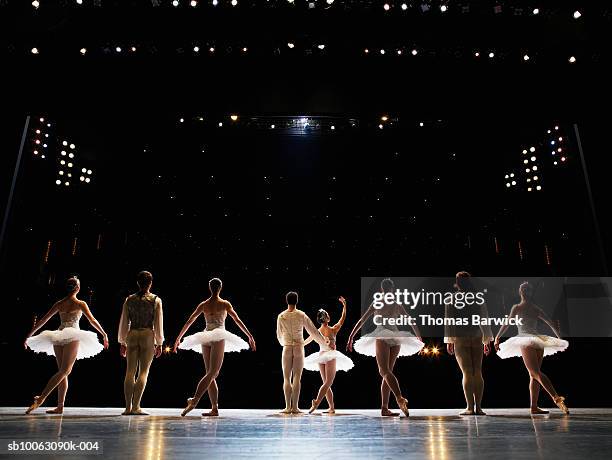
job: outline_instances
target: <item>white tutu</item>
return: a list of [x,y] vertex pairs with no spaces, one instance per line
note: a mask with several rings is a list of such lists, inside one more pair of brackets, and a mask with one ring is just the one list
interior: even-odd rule
[[319,365],[335,359],[336,361],[336,371],[347,371],[354,367],[353,361],[348,357],[342,353],[336,350],[330,350],[328,351],[322,351],[310,354],[304,360],[304,369],[312,371],[319,371]]
[[82,330],[72,327],[66,327],[61,330],[46,330],[34,336],[30,337],[26,340],[27,346],[37,353],[45,353],[52,356],[55,356],[53,345],[63,345],[75,341],[79,341],[77,359],[89,358],[99,353],[104,349],[103,345],[99,342],[97,334],[93,332]]
[[521,350],[522,347],[531,347],[545,350],[544,351],[544,356],[552,355],[552,354],[566,350],[569,345],[568,341],[545,335],[523,334],[508,339],[499,345],[499,350],[496,354],[501,358],[518,357],[522,357]]
[[362,336],[354,344],[354,350],[362,355],[376,357],[376,340],[380,339],[392,346],[401,346],[398,356],[410,356],[416,354],[424,347],[424,343],[419,340],[412,334],[406,331],[393,331],[379,326],[372,332]]
[[202,353],[202,345],[204,345],[223,340],[225,340],[225,352],[231,352],[245,350],[249,348],[249,344],[236,335],[229,332],[222,328],[214,328],[216,329],[202,331],[184,338],[179,346],[179,349],[190,350]]

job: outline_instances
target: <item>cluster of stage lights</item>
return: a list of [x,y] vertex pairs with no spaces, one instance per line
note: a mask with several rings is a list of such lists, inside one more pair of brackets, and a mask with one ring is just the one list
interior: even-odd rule
[[[57,177],[55,181],[55,185],[67,187],[71,185],[74,177],[79,173],[79,182],[86,184],[91,183],[93,171],[85,167],[81,168],[80,173],[76,172],[76,145],[64,139],[59,146],[60,151],[57,156],[58,166]],[[48,140],[50,135],[48,131],[52,124],[42,117],[38,119],[39,125],[35,128],[33,138],[34,148],[32,153],[36,157],[43,159],[47,158],[49,147]]]
[[427,356],[438,356],[440,353],[440,349],[436,346],[431,346],[429,347],[425,346],[420,350],[419,354]]
[[[535,145],[522,150],[523,164],[525,178],[526,190],[529,192],[542,190],[541,179],[541,174],[537,163],[538,159]],[[555,125],[553,129],[548,129],[547,133],[550,137],[544,148],[551,148],[552,166],[558,166],[565,163],[567,160],[562,144],[564,140],[563,136],[558,136],[559,126]],[[506,188],[512,188],[517,186],[517,175],[513,172],[505,175],[506,183]]]

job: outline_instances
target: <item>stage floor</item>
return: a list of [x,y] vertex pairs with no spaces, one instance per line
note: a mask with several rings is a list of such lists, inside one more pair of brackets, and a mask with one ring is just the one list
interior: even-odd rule
[[[409,418],[381,418],[377,410],[340,410],[336,416],[320,415],[281,416],[273,410],[222,410],[219,418],[201,417],[201,408],[185,418],[180,417],[180,409],[149,409],[150,416],[120,416],[121,408],[67,408],[63,416],[47,415],[42,411],[30,416],[22,415],[24,408],[0,408],[0,457],[15,459],[15,455],[4,455],[8,440],[29,440],[100,441],[103,451],[102,458],[184,459],[199,458],[319,458],[328,459],[349,458],[424,458],[433,459],[486,458],[573,458],[580,459],[610,458],[612,450],[612,409],[573,409],[571,416],[564,416],[557,410],[546,416],[530,416],[526,409],[489,409],[487,417],[457,416],[458,410],[412,410]],[[35,458],[59,458],[59,455],[36,455]]]

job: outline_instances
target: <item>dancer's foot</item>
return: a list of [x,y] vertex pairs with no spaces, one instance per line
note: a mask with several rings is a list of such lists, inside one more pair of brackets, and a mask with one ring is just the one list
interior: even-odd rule
[[317,409],[320,403],[315,399],[316,400],[312,400],[312,404],[310,409],[308,413],[311,414]]
[[549,414],[549,411],[541,409],[542,408],[537,407],[532,407],[530,410],[532,415],[533,414]]
[[45,412],[48,414],[63,414],[63,406],[59,406],[54,409],[50,409]]
[[388,417],[392,417],[399,416],[399,413],[390,411],[388,408],[382,408],[381,411],[381,416]]
[[565,401],[565,397],[563,396],[558,396],[554,398],[555,405],[556,404],[561,411],[565,414],[570,414],[569,410],[564,401]]
[[325,411],[322,412],[325,414],[334,415],[336,412],[334,408],[331,408]]
[[26,415],[31,413],[31,412],[39,407],[43,402],[43,401],[41,398],[41,396],[35,396],[34,399],[34,401],[31,406],[27,409],[25,413]]
[[204,412],[203,411],[202,416],[219,416],[219,413],[217,408],[213,408],[208,412]]
[[480,408],[476,408],[474,412],[474,415],[482,416],[486,416],[487,414]]
[[290,408],[286,408],[279,413],[281,414],[285,414],[287,415],[292,413],[292,410]]
[[294,415],[299,415],[303,414],[303,411],[300,410],[296,408],[295,408],[293,409],[292,409],[290,413]]
[[198,402],[194,399],[196,398],[188,398],[186,408],[182,411],[181,416],[185,416],[196,407]]
[[145,412],[140,408],[136,409],[133,409],[130,413],[129,415],[149,415],[149,414]]
[[401,397],[397,399],[397,403],[399,407],[406,417],[410,416],[409,415],[408,404],[408,400],[405,398]]
[[473,409],[468,408],[468,409],[465,410],[459,413],[459,415],[469,416],[470,415],[474,415],[475,413]]

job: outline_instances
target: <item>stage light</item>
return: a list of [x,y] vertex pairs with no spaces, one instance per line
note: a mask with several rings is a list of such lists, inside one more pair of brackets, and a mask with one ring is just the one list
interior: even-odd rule
[[446,12],[448,9],[449,8],[445,5],[441,5],[440,7],[440,11],[442,12]]
[[480,54],[477,50],[474,54],[475,57],[479,57],[480,55]]
[[525,148],[522,152],[523,154],[527,154],[527,150]]
[[424,122],[420,122],[419,125],[420,127],[424,127]]
[[402,3],[401,5],[401,9],[404,11],[406,11],[408,9],[408,5],[406,3]]
[[527,189],[528,192],[531,192],[532,190],[531,186],[530,188],[529,186]]
[[402,50],[397,50],[397,54],[400,55],[402,55]]
[[120,53],[122,51],[121,47],[117,46],[115,49],[117,53]]
[[418,54],[418,50],[417,49],[413,49],[411,52],[412,55],[415,56]]
[[334,0],[326,0],[326,2],[328,5],[332,5],[334,2]]
[[381,49],[380,52],[381,55],[384,55],[385,54],[385,50],[383,49]]
[[233,113],[230,117],[231,120],[235,122],[236,121],[238,120],[238,116],[234,114]]
[[383,6],[383,7],[385,11],[389,11],[390,9],[390,5],[387,3],[386,2]]
[[528,160],[526,158],[523,162],[524,164],[528,164]]
[[236,5],[237,7],[238,1],[236,0],[232,0],[231,3],[231,5],[235,7]]
[[508,179],[509,177],[509,176],[507,173],[505,176],[505,179]]
[[84,173],[86,173],[87,169],[86,171],[86,168],[82,168],[81,172]]
[[506,187],[510,187],[512,185],[510,183],[506,183]]
[[197,0],[191,0],[190,2],[190,6],[192,7],[196,7],[197,5]]
[[322,50],[325,48],[325,45],[323,44],[319,44],[318,47],[321,51]]
[[536,148],[535,150],[535,147],[531,146],[533,147],[530,147],[529,151],[531,152],[535,152]]
[[70,178],[72,177],[72,174],[71,173],[67,173],[67,177]]
[[524,62],[525,61],[528,61],[530,58],[526,53],[523,57]]
[[384,122],[386,122],[388,119],[389,118],[385,115],[381,117],[381,120]]
[[511,178],[515,176],[514,175],[516,174],[512,173],[510,175]]
[[67,165],[68,168],[72,168],[73,167],[73,163],[69,162]]
[[80,54],[85,55],[87,51],[86,48],[81,48],[80,50]]
[[333,130],[335,130],[335,126],[333,125],[331,125],[330,129]]
[[185,119],[184,121],[184,118],[180,118],[179,121],[180,123],[184,123]]
[[286,45],[291,49],[293,49],[295,47],[294,43],[290,42]]
[[275,124],[271,124],[270,128],[273,129],[275,129]]
[[538,189],[538,191],[542,189],[542,188],[539,184],[536,188],[537,191]]
[[59,180],[55,180],[57,181],[55,182],[57,185],[61,185],[61,180],[57,179]]
[[66,164],[65,160],[61,160],[60,163],[61,165],[65,165]]
[[64,175],[64,171],[62,170],[60,170],[59,173],[59,175]]
[[212,0],[212,4],[213,6],[217,6],[218,4],[218,0]]
[[92,174],[92,170],[88,169],[90,170],[87,170],[87,174],[90,175]]
[[245,54],[248,50],[247,47],[243,47],[242,50]]
[[85,177],[84,176],[80,176],[79,179],[82,183],[83,182],[85,181]]
[[179,1],[177,0],[173,0],[172,3],[172,4],[174,7],[178,7],[179,5]]
[[67,156],[72,159],[73,157],[74,159],[74,155],[72,152]]
[[562,152],[562,148],[558,148],[557,150],[559,153]]
[[214,53],[215,49],[214,47],[210,47],[209,50],[210,53]]
[[64,184],[65,186],[69,186],[70,184],[67,180]]
[[35,150],[33,151],[34,155],[38,155],[39,151],[38,153],[38,150]]
[[538,176],[534,176],[533,179],[535,181],[536,181],[540,178]]
[[43,145],[43,148],[47,148],[47,144],[45,142]]
[[495,55],[494,52],[490,52],[488,56],[490,58],[494,58]]
[[512,181],[511,183],[513,186],[516,185],[516,181]]
[[38,0],[35,0],[31,2],[32,6],[36,9],[40,6],[40,4]]
[[525,171],[525,173],[530,173],[531,172],[530,168],[526,168]]
[[558,162],[556,161],[555,160],[553,164],[555,165],[558,165]]
[[379,129],[383,129],[384,125],[383,127],[383,124],[379,124],[378,128],[379,126]]
[[194,52],[198,53],[200,50],[199,46],[194,46],[193,49]]
[[526,181],[528,183],[532,182],[531,181],[531,178],[527,178]]
[[559,126],[555,126],[554,128],[555,130],[559,130]]
[[44,118],[39,118],[39,121],[42,123],[45,121]]
[[561,161],[564,162],[566,161],[566,157],[561,157]]
[[131,49],[132,52],[135,52],[136,51],[136,47],[134,46],[132,46]]
[[534,8],[532,12],[533,15],[538,15],[540,11],[538,8]]
[[222,127],[223,125],[222,121],[221,123],[220,121],[218,124],[219,127]]
[[70,144],[70,149],[75,149],[75,144]]
[[533,171],[537,171],[538,169],[537,165],[533,165],[532,168]]
[[556,143],[557,142],[553,140],[551,141],[550,142],[551,145],[555,145]]
[[36,55],[40,53],[39,52],[38,48],[35,47],[31,49],[31,53]]
[[536,157],[535,156],[531,156],[531,161],[534,162],[536,161]]
[[571,63],[575,63],[576,61],[576,60],[575,56],[571,56],[569,59],[570,64]]
[[76,3],[80,5],[84,4],[83,3],[83,0],[76,0]]
[[576,10],[573,14],[574,19],[579,19],[582,15],[580,11]]
[[85,177],[85,182],[88,183],[90,183],[91,180],[88,176],[86,179]]
[[62,143],[63,146],[67,146],[68,144],[68,142],[64,140]]

